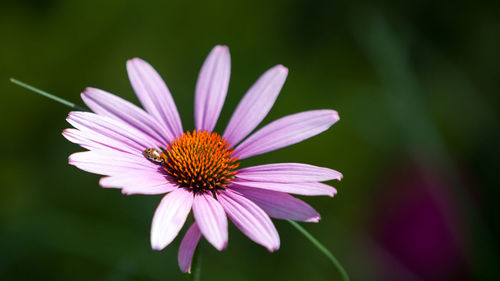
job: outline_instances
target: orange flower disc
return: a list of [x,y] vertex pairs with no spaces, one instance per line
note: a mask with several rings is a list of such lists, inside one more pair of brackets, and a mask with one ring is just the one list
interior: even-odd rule
[[192,133],[188,131],[168,145],[162,154],[164,160],[163,167],[167,174],[177,183],[181,186],[192,190],[195,192],[203,192],[210,191],[214,192],[219,189],[224,189],[234,177],[237,172],[233,170],[239,167],[238,158],[232,156],[233,150],[225,139],[215,132],[199,131],[193,131]]

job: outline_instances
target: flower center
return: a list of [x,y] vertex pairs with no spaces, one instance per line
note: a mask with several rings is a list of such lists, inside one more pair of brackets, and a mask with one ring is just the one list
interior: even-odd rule
[[238,158],[232,156],[233,150],[227,142],[218,133],[203,131],[193,131],[192,133],[188,131],[168,145],[160,154],[161,160],[149,159],[162,165],[165,172],[177,183],[182,187],[187,188],[195,192],[204,192],[209,191],[214,192],[220,189],[224,189],[234,177],[237,172],[233,170],[239,167]]

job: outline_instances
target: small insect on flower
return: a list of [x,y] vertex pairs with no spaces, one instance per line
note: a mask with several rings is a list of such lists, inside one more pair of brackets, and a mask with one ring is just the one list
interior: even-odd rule
[[160,164],[164,163],[164,160],[161,154],[163,154],[158,150],[153,148],[149,148],[143,151],[143,155],[149,160],[155,163]]

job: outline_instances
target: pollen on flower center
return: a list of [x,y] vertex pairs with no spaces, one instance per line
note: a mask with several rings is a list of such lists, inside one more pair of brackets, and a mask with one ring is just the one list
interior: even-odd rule
[[188,131],[168,145],[161,155],[164,161],[162,165],[166,173],[177,183],[182,187],[198,192],[215,191],[219,189],[224,189],[234,177],[236,173],[235,169],[239,166],[238,158],[232,156],[233,150],[223,137],[216,133],[204,131],[193,131],[192,133]]

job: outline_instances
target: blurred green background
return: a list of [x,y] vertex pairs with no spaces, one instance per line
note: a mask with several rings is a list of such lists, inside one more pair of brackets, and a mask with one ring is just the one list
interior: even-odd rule
[[[498,1],[246,1],[115,1],[3,0],[0,5],[0,73],[2,148],[0,167],[0,280],[186,280],[178,269],[176,257],[180,238],[162,252],[151,251],[149,240],[150,221],[161,196],[124,196],[117,190],[103,190],[98,185],[98,177],[67,165],[67,155],[82,149],[62,138],[68,108],[9,83],[11,76],[81,104],[79,93],[87,86],[101,88],[138,103],[126,76],[125,61],[138,56],[150,62],[165,79],[177,103],[185,129],[193,129],[193,99],[195,82],[203,60],[215,44],[228,44],[232,58],[232,73],[228,96],[217,128],[221,132],[240,98],[260,74],[275,64],[284,64],[290,71],[285,87],[264,124],[289,113],[320,108],[336,109],[342,119],[327,132],[302,143],[244,161],[242,165],[278,162],[300,162],[335,168],[344,174],[343,182],[331,182],[340,191],[334,198],[316,197],[303,198],[322,214],[321,223],[304,225],[336,255],[354,280],[500,280],[499,221],[499,176],[500,5]],[[234,226],[230,226],[229,248],[219,253],[203,241],[202,280],[339,280],[337,272],[315,248],[286,222],[275,220],[282,242],[281,250],[271,254],[242,235]]]

